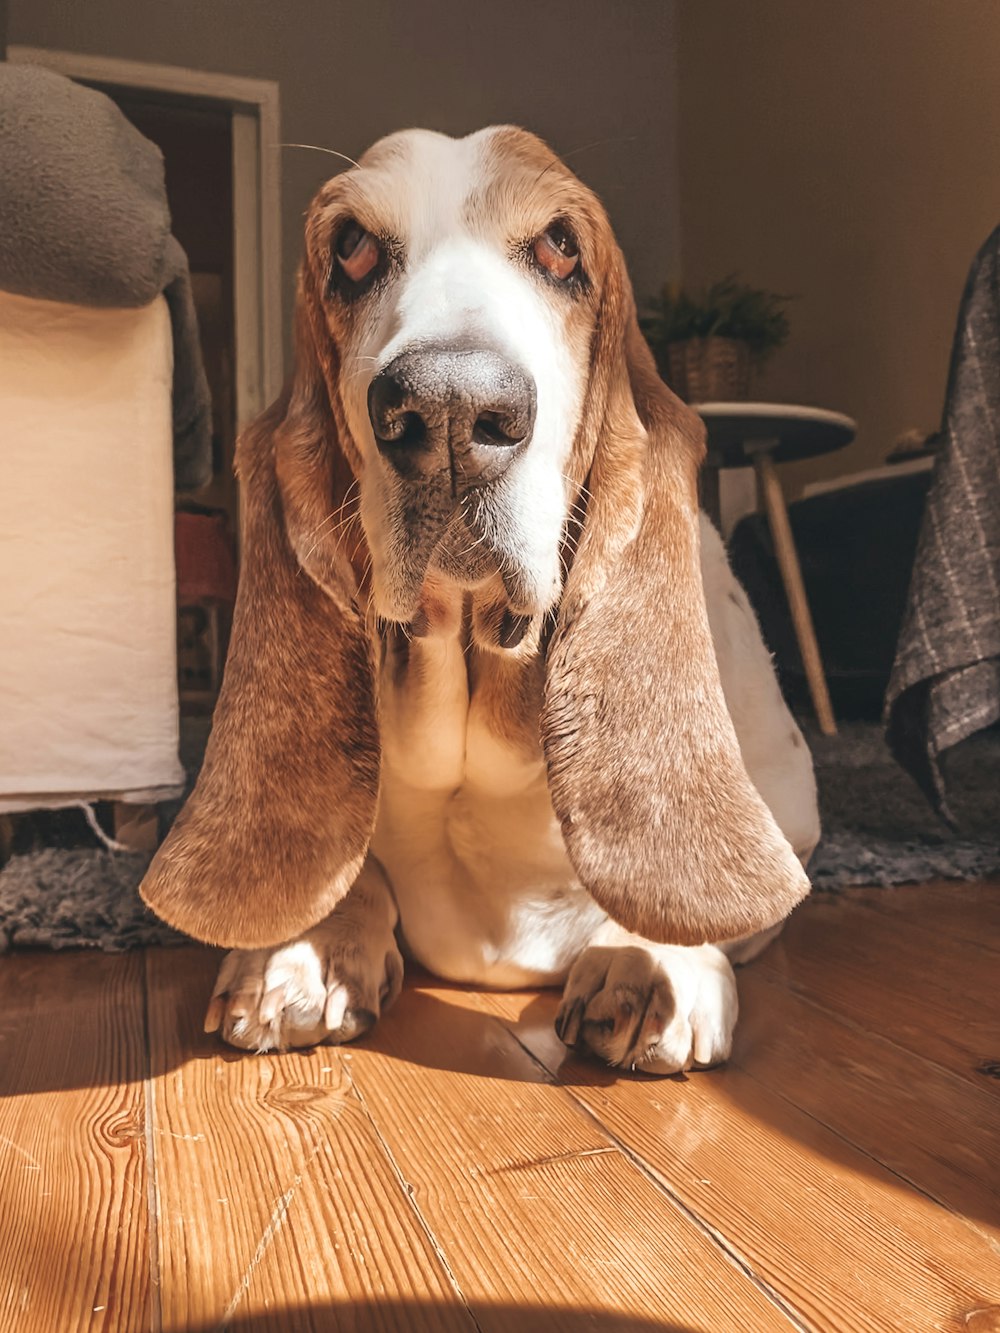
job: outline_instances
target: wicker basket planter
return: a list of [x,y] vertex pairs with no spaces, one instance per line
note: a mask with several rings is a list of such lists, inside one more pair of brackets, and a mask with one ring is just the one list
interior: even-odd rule
[[745,400],[750,397],[754,369],[749,345],[744,341],[718,336],[710,336],[669,343],[666,348],[667,361],[665,378],[675,393],[688,403]]

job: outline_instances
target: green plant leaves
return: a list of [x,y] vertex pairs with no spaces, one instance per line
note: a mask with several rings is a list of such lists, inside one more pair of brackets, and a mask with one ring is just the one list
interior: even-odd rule
[[725,337],[741,340],[747,344],[755,361],[760,362],[787,340],[790,328],[785,307],[792,297],[754,288],[742,282],[737,274],[730,274],[702,290],[692,292],[674,285],[666,285],[658,298],[650,302],[645,313],[640,319],[640,326],[659,362],[665,360],[665,349],[669,343],[700,337]]

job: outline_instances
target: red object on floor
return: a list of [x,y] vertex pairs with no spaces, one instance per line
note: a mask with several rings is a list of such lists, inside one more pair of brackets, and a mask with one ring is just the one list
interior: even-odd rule
[[178,605],[231,604],[235,600],[237,580],[236,564],[226,515],[222,512],[192,513],[182,511],[175,514],[174,541]]

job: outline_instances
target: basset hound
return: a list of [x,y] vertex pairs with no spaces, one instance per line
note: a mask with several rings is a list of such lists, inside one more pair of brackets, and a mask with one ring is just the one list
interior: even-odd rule
[[505,126],[455,139],[422,130],[391,135],[322,187],[308,211],[297,298],[295,371],[281,398],[246,431],[237,450],[244,508],[243,564],[230,656],[198,785],[150,867],[141,893],[160,917],[199,939],[228,947],[205,1023],[234,1045],[259,1050],[357,1038],[400,993],[405,954],[443,978],[489,987],[565,986],[556,1026],[564,1041],[622,1068],[666,1074],[727,1058],[738,1007],[732,965],[759,951],[810,887],[804,867],[820,835],[811,757],[779,691],[754,615],[695,496],[704,437],[698,417],[662,384],[638,328],[626,267],[601,203],[537,137]]

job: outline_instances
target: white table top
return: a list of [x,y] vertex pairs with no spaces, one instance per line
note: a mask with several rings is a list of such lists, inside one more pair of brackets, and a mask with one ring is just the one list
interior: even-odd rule
[[777,461],[791,461],[839,449],[850,443],[856,434],[856,423],[846,415],[825,409],[795,404],[733,401],[700,403],[692,405],[707,424],[709,463],[718,467],[748,466],[755,452],[767,451]]
[[753,420],[763,417],[799,422],[804,421],[841,426],[856,432],[856,422],[844,414],[816,407],[792,404],[749,401],[702,402],[695,405],[697,412],[704,417],[738,417]]

